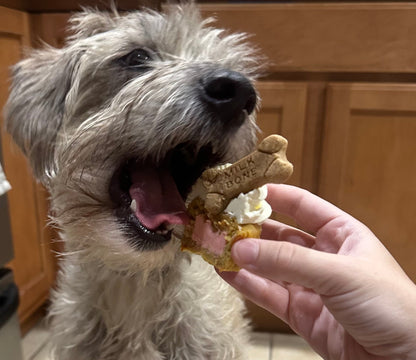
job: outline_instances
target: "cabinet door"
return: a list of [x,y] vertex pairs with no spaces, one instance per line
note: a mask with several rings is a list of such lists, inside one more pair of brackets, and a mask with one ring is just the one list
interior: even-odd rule
[[353,215],[370,227],[396,258],[413,280],[416,280],[416,263],[414,259],[416,252],[416,243],[414,235],[416,208],[416,85],[374,84],[331,84],[328,89],[327,98],[327,111],[321,167],[319,194]]
[[[14,251],[14,259],[9,265],[13,269],[16,282],[19,288],[20,296],[20,305],[18,311],[21,324],[25,323],[30,317],[47,299],[50,287],[53,280],[53,265],[50,254],[48,232],[46,228],[46,215],[45,196],[41,194],[41,189],[34,181],[29,167],[24,156],[13,143],[9,135],[4,131],[2,114],[0,111],[0,120],[4,170],[12,188],[8,195]],[[2,109],[8,97],[9,77],[10,67],[20,59],[22,46],[29,46],[28,17],[25,13],[0,7],[0,109]]]
[[264,81],[258,83],[257,86],[261,99],[261,108],[257,118],[257,122],[260,129],[259,141],[270,134],[279,134],[285,137],[288,141],[287,158],[294,166],[294,173],[288,182],[292,184],[301,185],[303,162],[303,156],[305,125],[306,103],[307,85],[303,83],[297,83]]

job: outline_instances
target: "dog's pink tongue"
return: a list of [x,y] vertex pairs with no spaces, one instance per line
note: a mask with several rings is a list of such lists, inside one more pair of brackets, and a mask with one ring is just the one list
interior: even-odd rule
[[132,183],[129,192],[132,199],[136,200],[137,209],[135,213],[140,222],[149,229],[154,230],[163,224],[186,224],[188,221],[185,204],[170,173],[166,170],[162,170],[153,168],[146,168],[135,172],[131,175]]

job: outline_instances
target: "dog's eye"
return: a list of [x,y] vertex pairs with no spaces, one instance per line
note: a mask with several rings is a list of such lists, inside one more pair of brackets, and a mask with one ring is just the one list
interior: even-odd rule
[[152,59],[150,55],[146,50],[142,49],[135,49],[120,59],[120,62],[125,66],[132,68],[142,69],[148,67],[148,64]]

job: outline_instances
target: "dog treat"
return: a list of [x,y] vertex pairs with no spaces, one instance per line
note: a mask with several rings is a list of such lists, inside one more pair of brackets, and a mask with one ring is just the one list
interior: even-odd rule
[[272,135],[261,142],[256,151],[252,153],[231,165],[224,165],[206,170],[198,181],[191,195],[191,201],[188,206],[189,222],[186,226],[182,240],[182,249],[201,255],[206,261],[222,271],[238,271],[239,267],[234,263],[231,257],[231,248],[235,242],[244,238],[259,238],[261,233],[261,224],[270,216],[272,211],[270,205],[265,201],[267,194],[267,183],[280,183],[288,179],[293,170],[293,166],[287,161],[285,152],[287,147],[287,140],[277,135]]
[[240,193],[245,193],[268,183],[281,183],[286,181],[292,173],[293,169],[292,164],[288,162],[286,156],[287,140],[281,136],[277,135],[271,135],[263,140],[258,146],[257,150],[243,158],[227,168],[221,169],[215,168],[206,170],[202,175],[203,184],[207,191],[205,203],[205,207],[209,213],[218,214],[224,210],[231,199],[235,197]]

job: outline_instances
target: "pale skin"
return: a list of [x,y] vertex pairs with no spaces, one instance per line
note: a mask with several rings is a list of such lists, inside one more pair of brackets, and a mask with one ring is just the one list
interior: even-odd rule
[[238,242],[232,247],[232,258],[243,269],[236,273],[219,273],[224,279],[251,300],[283,320],[298,334],[307,340],[313,349],[325,359],[336,360],[416,360],[416,287],[392,256],[372,232],[362,223],[333,205],[304,190],[289,185],[268,185],[268,201],[275,211],[293,218],[301,229],[295,228],[269,219],[263,226],[262,239],[245,239]]

